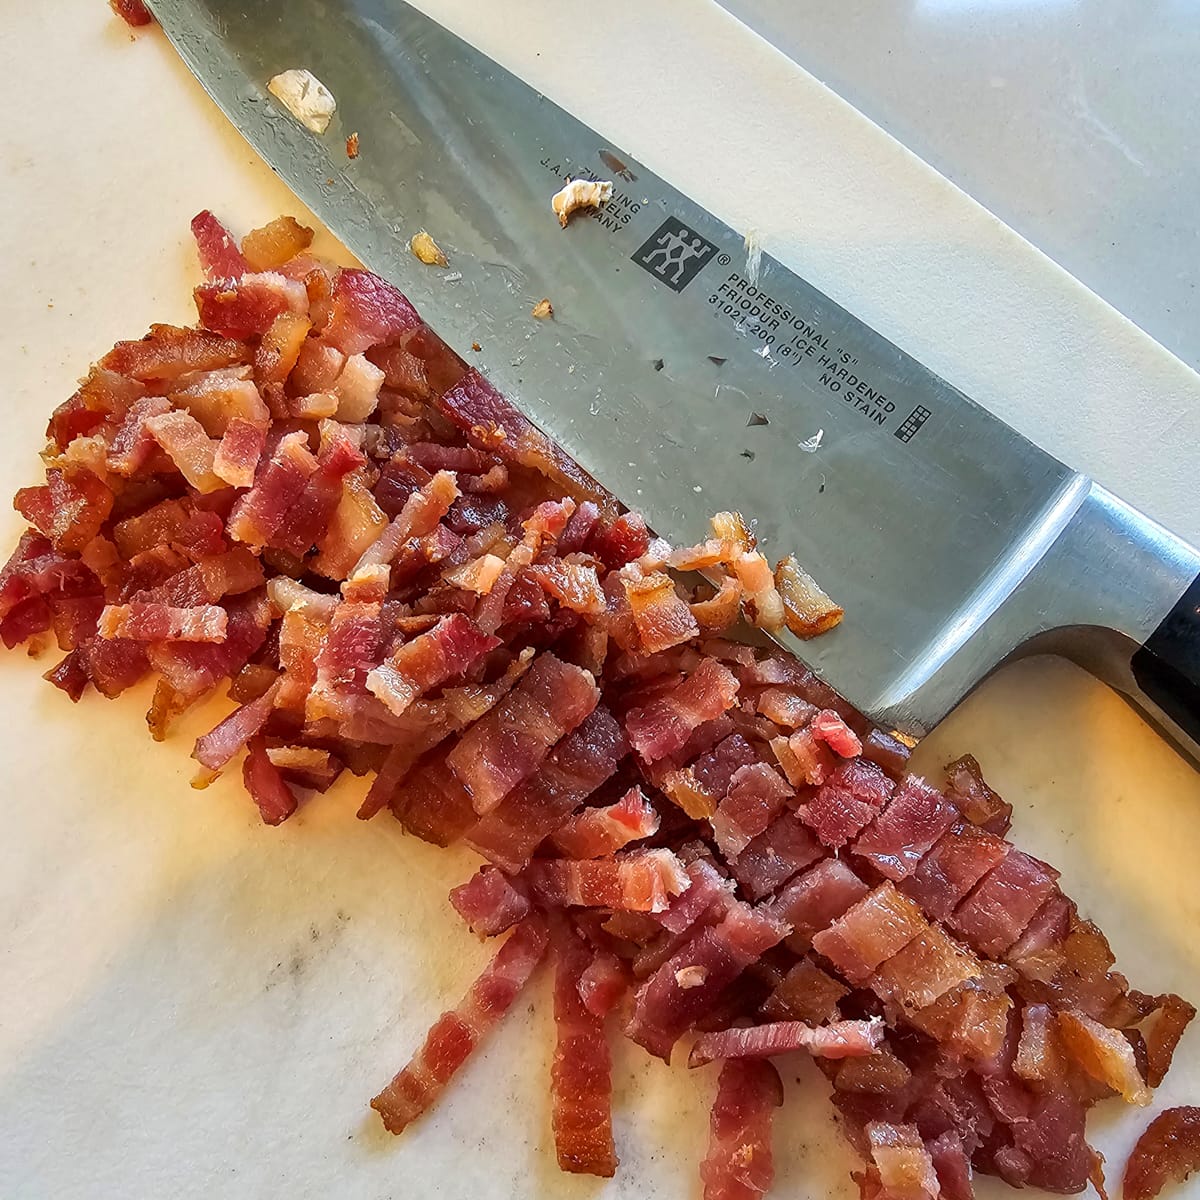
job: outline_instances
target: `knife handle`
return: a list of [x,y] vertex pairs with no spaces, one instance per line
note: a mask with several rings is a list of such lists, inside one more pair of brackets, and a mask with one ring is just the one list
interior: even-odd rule
[[1200,573],[1188,589],[1142,647],[1131,658],[1132,675],[1143,696],[1172,721],[1195,745],[1200,745]]

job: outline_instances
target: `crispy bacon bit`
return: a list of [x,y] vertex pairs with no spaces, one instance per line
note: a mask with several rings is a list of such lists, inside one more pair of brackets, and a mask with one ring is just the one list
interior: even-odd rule
[[633,787],[615,804],[605,807],[586,809],[568,820],[553,837],[554,846],[564,856],[575,859],[598,858],[613,854],[631,843],[651,836],[659,830],[659,815],[638,787]]
[[620,959],[606,952],[597,952],[579,977],[578,990],[582,1001],[588,1011],[599,1017],[607,1016],[617,1005],[627,990],[629,981],[627,972]]
[[866,1128],[873,1166],[868,1170],[868,1180],[876,1184],[878,1189],[875,1193],[864,1188],[865,1194],[889,1200],[939,1200],[941,1189],[932,1159],[915,1127],[881,1122],[869,1122]]
[[1200,1107],[1177,1107],[1166,1110],[1153,1120],[1138,1140],[1128,1162],[1123,1182],[1124,1200],[1154,1200],[1168,1184],[1185,1182],[1200,1166]]
[[631,851],[612,857],[588,860],[534,860],[523,874],[542,904],[562,906],[606,907],[625,911],[659,913],[667,909],[669,898],[684,892],[691,883],[683,865],[671,851],[659,849]]
[[764,833],[794,794],[783,778],[767,764],[759,762],[739,768],[732,776],[725,797],[720,802],[712,819],[712,826],[717,844],[726,858],[735,863],[753,839]]
[[266,334],[281,313],[305,314],[308,307],[307,292],[302,284],[275,272],[247,273],[238,279],[218,279],[199,285],[195,290],[195,300],[202,325],[216,333],[235,338]]
[[343,269],[338,274],[332,294],[330,316],[323,335],[326,343],[348,356],[361,353],[375,346],[391,344],[404,334],[417,330],[421,324],[420,318],[411,304],[401,293],[377,276],[363,270]]
[[[290,216],[281,216],[263,226],[248,233],[242,240],[241,251],[250,270],[257,272],[269,271],[279,268],[310,247],[315,232]],[[235,273],[223,270],[212,273],[219,275],[230,275]]]
[[898,882],[917,869],[923,857],[957,820],[959,812],[947,799],[920,779],[908,778],[902,783],[885,809],[854,843],[854,852],[866,860],[885,877]]
[[876,817],[893,795],[894,785],[878,767],[860,760],[847,760],[835,768],[811,800],[799,810],[801,816],[825,846],[836,850],[851,840]]
[[922,859],[915,872],[901,882],[901,889],[920,904],[929,916],[938,920],[945,920],[978,882],[1002,861],[1012,848],[1008,843],[970,824],[955,824]]
[[837,626],[844,618],[844,610],[833,602],[812,578],[802,569],[794,556],[788,555],[781,559],[775,569],[775,585],[782,599],[786,625],[791,632],[802,639],[811,639]]
[[622,580],[643,649],[648,653],[657,653],[687,641],[699,634],[699,628],[687,604],[676,592],[673,579],[662,571],[646,576],[623,576]]
[[841,757],[849,759],[862,755],[862,745],[858,738],[848,726],[840,714],[830,710],[822,710],[813,717],[809,725],[815,738],[825,743]]
[[494,936],[505,931],[525,918],[530,912],[530,901],[524,888],[496,868],[484,866],[467,883],[453,889],[450,893],[451,904],[473,932],[483,936]]
[[581,984],[593,958],[578,934],[561,918],[552,925],[552,941],[556,963],[554,994],[554,1011],[557,1041],[551,1075],[552,1123],[560,1170],[612,1178],[618,1164],[612,1136],[611,1109],[612,1090],[610,1054],[602,1015],[595,1014],[581,999]]
[[378,1112],[389,1132],[397,1135],[435,1102],[448,1082],[495,1025],[505,1015],[543,957],[549,940],[545,921],[533,915],[520,924],[473,985],[458,1008],[445,1013],[432,1028],[413,1059],[370,1104]]
[[798,730],[787,738],[781,736],[771,739],[770,748],[791,784],[796,787],[804,785],[820,786],[825,783],[834,769],[837,760],[825,744],[817,741],[811,729],[805,727]]
[[928,927],[915,905],[887,882],[874,890],[813,938],[813,948],[829,960],[852,983],[864,983],[880,965],[895,955]]
[[206,605],[194,607],[174,607],[159,603],[134,602],[126,605],[107,605],[99,616],[98,636],[109,639],[118,638],[150,642],[176,641],[191,642],[223,642],[226,637],[228,616],[224,609],[216,605]]
[[360,151],[360,140],[358,132],[353,132],[346,138],[346,153],[348,158],[352,160],[358,158]]
[[[196,242],[201,267],[207,279],[238,279],[249,270],[247,261],[226,228],[210,210],[203,210],[191,220],[191,229]],[[130,0],[120,0],[125,4]],[[132,0],[136,5],[140,0]]]
[[704,1200],[753,1200],[766,1194],[775,1178],[771,1144],[771,1126],[774,1110],[783,1104],[782,1083],[774,1066],[764,1059],[728,1059],[722,1067],[710,1121],[710,1139],[708,1152],[699,1169],[704,1186]]
[[809,1025],[818,1025],[837,1020],[840,1016],[839,1004],[848,994],[849,990],[808,958],[803,958],[793,966],[776,986],[761,1008],[762,1015],[772,1020],[801,1021]]
[[558,218],[561,227],[566,228],[571,214],[581,209],[598,208],[610,201],[613,193],[613,185],[611,181],[595,181],[583,179],[568,179],[563,187],[552,197],[551,206]]
[[422,230],[412,236],[409,245],[411,253],[423,264],[444,268],[448,266],[448,260],[446,255],[427,231]]
[[757,551],[746,551],[739,555],[732,565],[743,592],[743,607],[747,616],[755,626],[771,632],[776,632],[783,628],[785,620],[785,608],[781,597],[775,586],[773,574],[765,557]]
[[645,762],[653,763],[682,749],[688,738],[700,725],[721,715],[732,705],[738,691],[738,682],[732,672],[714,659],[703,659],[692,674],[669,694],[644,707],[633,710],[626,719],[626,731],[634,748]]
[[949,921],[950,926],[962,935],[977,951],[996,957],[1011,946],[1055,888],[1058,872],[1045,863],[1014,849],[978,884],[968,897],[954,912]]
[[946,773],[949,797],[970,822],[998,836],[1005,836],[1011,823],[1012,806],[1006,802],[985,783],[979,763],[972,755],[965,755],[946,766]]
[[95,538],[112,511],[114,495],[103,481],[87,470],[67,471],[51,469],[46,472],[46,486],[20,489],[14,500],[15,509],[53,542],[56,549],[65,553],[80,552]]
[[1132,1046],[1120,1031],[1107,1028],[1084,1014],[1068,1011],[1058,1012],[1058,1031],[1069,1054],[1091,1077],[1119,1092],[1128,1104],[1147,1105],[1152,1098],[1137,1064]]
[[769,904],[770,911],[792,927],[794,941],[804,941],[820,930],[824,929],[867,895],[869,888],[844,861],[834,858],[823,860],[806,872],[790,881]]
[[273,826],[280,824],[295,811],[297,804],[296,797],[283,779],[281,773],[270,760],[262,737],[251,739],[243,768],[243,779],[247,790],[257,806],[264,823]]
[[547,319],[553,317],[554,311],[552,304],[548,298],[543,298],[534,305],[531,311],[531,315],[537,319]]
[[798,1050],[805,1050],[816,1057],[836,1059],[874,1055],[883,1039],[884,1023],[878,1019],[843,1021],[814,1028],[797,1020],[763,1024],[745,1028],[733,1028],[701,1036],[694,1044],[689,1056],[688,1066],[693,1068],[718,1059],[769,1057]]
[[145,6],[142,0],[109,0],[110,6],[116,15],[123,19],[127,24],[134,28],[147,26],[154,23],[154,17]]
[[1150,1088],[1157,1088],[1163,1081],[1170,1067],[1175,1050],[1187,1027],[1196,1016],[1196,1008],[1179,996],[1168,994],[1157,998],[1155,1008],[1149,1019],[1150,1025],[1145,1034],[1147,1063],[1146,1082]]
[[760,835],[752,839],[740,853],[731,870],[743,892],[752,900],[758,900],[776,891],[800,871],[823,856],[824,849],[805,825],[793,813],[783,813]]

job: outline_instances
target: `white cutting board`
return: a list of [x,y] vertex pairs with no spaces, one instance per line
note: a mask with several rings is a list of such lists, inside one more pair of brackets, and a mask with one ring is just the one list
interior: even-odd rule
[[[0,661],[0,760],[7,764],[0,819],[0,1196],[5,1200],[189,1197],[695,1197],[713,1074],[665,1068],[622,1042],[616,1049],[616,1127],[624,1167],[613,1185],[559,1176],[553,1162],[547,1093],[549,1034],[544,979],[430,1115],[398,1141],[384,1134],[365,1103],[406,1059],[435,1015],[461,993],[489,953],[458,926],[444,893],[472,870],[471,857],[402,838],[392,821],[356,822],[357,785],[347,780],[277,831],[261,827],[234,779],[192,793],[187,749],[220,707],[191,715],[165,745],[150,743],[141,722],[149,691],[72,707],[18,651]],[[763,229],[770,249],[1043,443],[1198,540],[1200,515],[1186,482],[1196,467],[1197,378],[791,65],[707,4],[512,0],[479,14],[468,0],[425,4],[737,225]],[[58,0],[52,5],[8,5],[0,29],[0,268],[7,435],[0,445],[0,495],[35,480],[44,419],[94,356],[155,320],[190,320],[194,268],[185,224],[204,205],[242,229],[299,206],[226,124],[154,32],[132,39],[98,0]],[[1200,996],[1199,778],[1108,692],[1068,665],[1041,660],[997,676],[928,740],[929,764],[974,749],[996,787],[1015,803],[1017,839],[1063,868],[1065,886],[1106,930],[1136,986]],[[786,1062],[791,1094],[777,1134],[778,1196],[850,1199],[849,1157],[837,1141],[811,1064]],[[1147,1115],[1104,1105],[1092,1123],[1099,1146],[1119,1165]],[[1156,1105],[1200,1100],[1200,1034],[1191,1032]],[[5,548],[20,528],[12,514],[0,520]]]

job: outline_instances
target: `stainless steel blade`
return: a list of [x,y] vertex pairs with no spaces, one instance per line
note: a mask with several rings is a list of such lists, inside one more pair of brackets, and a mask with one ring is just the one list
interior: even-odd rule
[[[153,0],[154,12],[203,85],[260,153],[365,264],[398,284],[459,351],[478,342],[480,367],[593,474],[670,539],[700,539],[708,512],[732,507],[754,517],[768,553],[795,552],[848,611],[844,626],[820,640],[792,647],[830,682],[877,719],[917,734],[929,728],[1004,657],[1049,635],[1132,692],[1129,655],[1162,621],[1200,568],[1195,552],[1032,444],[768,256],[751,272],[743,238],[636,161],[430,19],[396,0]],[[338,114],[324,137],[309,134],[265,91],[270,76],[299,65],[311,69],[335,94]],[[614,200],[602,211],[560,230],[548,201],[568,175],[614,179]],[[408,237],[425,227],[452,257],[447,272],[420,266],[407,250]],[[529,308],[544,296],[555,304],[553,322],[532,321]],[[1113,644],[1061,631],[1117,630]],[[350,162],[343,141],[352,130],[360,134],[361,156]]]

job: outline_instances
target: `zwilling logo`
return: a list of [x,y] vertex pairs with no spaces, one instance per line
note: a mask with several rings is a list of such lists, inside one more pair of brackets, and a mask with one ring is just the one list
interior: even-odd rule
[[677,219],[669,216],[642,246],[632,256],[633,261],[677,292],[682,291],[716,253],[716,246]]

